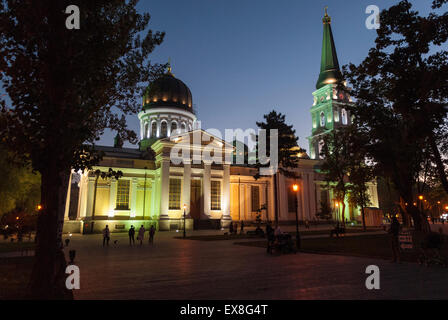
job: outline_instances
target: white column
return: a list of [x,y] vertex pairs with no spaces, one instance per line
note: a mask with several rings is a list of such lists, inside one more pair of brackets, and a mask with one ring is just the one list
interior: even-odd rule
[[145,138],[144,133],[144,128],[145,126],[144,121],[140,120],[140,134],[141,140]]
[[226,220],[231,220],[230,211],[230,165],[224,163],[223,168],[223,209],[223,219]]
[[163,159],[161,165],[161,193],[160,197],[161,201],[160,212],[160,218],[163,219],[168,219],[169,217],[168,213],[169,209],[169,186],[170,164],[170,160],[168,159]]
[[151,182],[151,193],[150,212],[150,217],[153,218],[158,215],[158,212],[156,212],[156,201],[157,183],[157,175],[155,175],[153,180]]
[[67,191],[66,202],[65,207],[64,220],[69,220],[69,214],[70,202],[71,188],[72,176],[73,174],[71,170],[70,174]]
[[144,138],[149,138],[150,136],[151,125],[149,121],[148,120],[147,118],[145,121],[145,125]]
[[92,216],[93,208],[93,203],[95,184],[95,177],[88,177],[87,194],[86,216],[86,217],[90,217]]
[[[264,205],[266,205],[267,204],[266,199],[266,184],[264,183],[259,186],[259,190],[261,194],[260,195],[260,208]],[[268,213],[268,209],[261,211],[261,217],[264,222],[264,220]]]
[[288,197],[288,191],[287,189],[285,177],[280,173],[277,174],[278,178],[278,183],[277,187],[278,193],[278,220],[280,221],[289,219]]
[[238,218],[239,220],[243,220],[244,218],[244,202],[245,204],[244,197],[244,186],[240,181],[238,184]]
[[312,219],[314,218],[317,210],[316,205],[316,192],[314,179],[314,175],[315,174],[311,173],[309,175],[309,184],[308,182],[309,190],[309,201],[310,207],[309,218]]
[[138,182],[137,178],[133,178],[131,182],[131,188],[130,193],[131,191],[130,198],[130,206],[131,204],[130,211],[130,217],[136,217],[136,215],[137,193]]
[[186,213],[188,217],[190,214],[190,203],[191,183],[191,162],[184,160],[184,164],[183,183],[182,202],[182,206],[185,204],[187,207]]
[[302,178],[300,181],[299,197],[299,220],[305,220],[306,218],[306,190],[305,190],[307,187],[306,181],[304,181],[306,175],[304,174],[302,174]]
[[109,207],[108,216],[110,217],[114,217],[115,211],[116,202],[117,186],[117,180],[113,178],[112,178],[110,183],[109,202]]
[[203,212],[204,210],[204,215],[208,218],[210,217],[211,201],[211,163],[205,163],[204,161],[203,179],[204,205]]
[[302,176],[303,181],[304,193],[303,191],[304,197],[304,219],[309,219],[310,217],[310,190],[309,175],[308,173],[304,173]]
[[157,138],[160,137],[161,127],[160,129],[161,125],[160,118],[159,118],[155,121],[157,121],[157,134],[156,136]]
[[78,206],[78,210],[77,219],[81,219],[86,217],[87,197],[87,177],[83,174],[80,181],[79,186],[79,193]]

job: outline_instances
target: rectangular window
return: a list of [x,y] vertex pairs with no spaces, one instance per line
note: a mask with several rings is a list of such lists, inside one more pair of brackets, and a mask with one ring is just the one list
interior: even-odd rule
[[289,187],[288,190],[288,212],[295,212],[296,209],[295,206],[297,195],[297,193],[292,190],[293,189]]
[[211,210],[221,210],[221,185],[220,181],[211,181]]
[[251,186],[251,196],[252,212],[257,212],[260,208],[260,190],[259,186]]
[[130,184],[130,180],[118,180],[117,185],[116,210],[129,210],[129,200]]
[[177,210],[181,209],[181,179],[170,179],[169,190],[169,209],[172,210]]

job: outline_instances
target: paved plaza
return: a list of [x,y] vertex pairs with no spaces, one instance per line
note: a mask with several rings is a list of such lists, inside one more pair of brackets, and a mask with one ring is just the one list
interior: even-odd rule
[[[75,299],[329,299],[448,299],[448,270],[436,267],[428,268],[409,263],[395,264],[382,260],[329,255],[304,254],[273,256],[266,255],[265,249],[235,245],[233,241],[200,241],[173,239],[181,234],[173,232],[156,233],[155,244],[151,246],[145,241],[143,246],[130,247],[126,234],[113,234],[109,247],[102,248],[101,235],[73,235],[68,249],[77,249],[75,264],[80,267],[81,279],[81,289],[75,292]],[[365,288],[366,268],[369,264],[379,266],[381,274],[381,289],[370,291]]]

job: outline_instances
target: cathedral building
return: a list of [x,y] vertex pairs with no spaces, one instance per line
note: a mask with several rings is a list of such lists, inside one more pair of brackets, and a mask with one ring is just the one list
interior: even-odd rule
[[[309,138],[309,155],[301,153],[298,167],[293,169],[300,179],[294,180],[280,174],[277,175],[277,200],[274,190],[274,176],[262,176],[256,180],[258,170],[246,164],[236,164],[228,160],[236,158],[234,146],[201,129],[193,107],[193,96],[187,85],[173,74],[170,66],[166,73],[149,85],[142,98],[142,110],[138,115],[140,122],[140,139],[139,148],[124,148],[117,139],[113,147],[103,146],[95,147],[104,154],[100,163],[89,171],[80,173],[74,186],[79,192],[75,198],[73,190],[68,191],[67,204],[76,200],[77,205],[67,205],[64,226],[64,232],[100,232],[107,224],[112,232],[125,232],[131,227],[155,225],[161,231],[188,229],[227,227],[233,221],[253,222],[259,217],[264,221],[275,221],[275,204],[278,208],[278,221],[283,224],[295,222],[295,202],[297,198],[299,221],[313,221],[323,202],[332,207],[333,192],[327,190],[319,169],[319,150],[322,136],[337,127],[350,124],[350,115],[346,108],[351,102],[350,97],[337,91],[337,85],[342,79],[331,28],[331,18],[325,13],[321,68],[311,110],[312,124],[312,134]],[[185,142],[187,157],[180,163],[173,160],[173,149]],[[360,222],[360,210],[347,204],[346,219]],[[123,172],[120,178],[98,178],[95,171],[107,172],[111,169]],[[378,206],[376,184],[372,182],[368,185],[373,208]],[[195,154],[202,154],[210,149],[215,150],[213,159],[195,158]],[[299,184],[299,192],[294,192],[291,187],[295,183]]]

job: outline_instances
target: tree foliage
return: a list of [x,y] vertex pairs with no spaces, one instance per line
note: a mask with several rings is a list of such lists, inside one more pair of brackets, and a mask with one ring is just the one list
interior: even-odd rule
[[[361,134],[369,138],[365,145],[366,154],[373,162],[377,171],[392,181],[401,198],[403,203],[412,203],[416,200],[413,188],[418,180],[426,160],[429,156],[437,167],[440,180],[448,191],[448,183],[446,179],[446,170],[441,152],[442,141],[437,134],[446,122],[448,99],[448,52],[445,45],[448,38],[448,13],[438,13],[447,0],[433,1],[433,11],[426,17],[419,16],[418,12],[412,10],[412,5],[407,1],[403,1],[381,12],[381,27],[377,31],[376,46],[370,50],[366,59],[358,66],[351,64],[344,67],[344,76],[352,87],[351,94],[356,100],[356,106],[350,109]],[[417,229],[424,229],[426,219],[415,206],[408,206],[402,210],[412,217]]]
[[258,128],[267,130],[267,144],[266,149],[269,154],[270,148],[270,139],[269,135],[270,131],[274,129],[278,130],[278,160],[279,170],[286,175],[291,175],[289,168],[295,168],[298,164],[298,153],[305,151],[298,147],[298,137],[296,136],[296,132],[293,128],[293,126],[286,123],[286,116],[281,113],[278,113],[274,110],[263,116],[264,121],[256,122]]
[[320,168],[324,175],[324,179],[328,188],[332,190],[336,201],[341,204],[342,210],[342,222],[345,223],[345,199],[349,192],[348,179],[347,175],[350,169],[351,162],[350,157],[350,147],[351,141],[349,138],[349,133],[341,129],[336,129],[323,136],[323,142],[320,154],[322,161]]
[[[256,122],[257,126],[261,129],[267,130],[266,148],[269,158],[271,146],[270,135],[270,130],[277,130],[278,148],[277,150],[278,154],[278,170],[284,175],[291,178],[297,179],[299,178],[292,169],[297,167],[299,159],[298,154],[305,151],[298,146],[298,138],[292,125],[287,125],[284,115],[273,110],[270,113],[263,115],[264,121]],[[277,195],[278,191],[277,170],[274,174],[274,188],[275,200],[274,207],[275,225],[278,226],[278,214]],[[259,172],[255,177],[257,179],[259,176]],[[257,151],[259,146],[257,140]]]
[[41,200],[43,207],[38,220],[38,241],[36,251],[36,263],[33,269],[31,287],[34,295],[43,298],[60,297],[66,295],[64,268],[65,260],[60,249],[65,200],[70,169],[86,169],[96,163],[101,155],[94,152],[93,145],[106,129],[117,131],[122,139],[135,143],[137,135],[126,127],[125,115],[136,113],[140,109],[141,96],[145,83],[161,72],[163,66],[151,64],[149,54],[163,41],[164,33],[154,32],[148,29],[150,14],[141,14],[136,10],[137,0],[102,0],[96,1],[80,0],[75,3],[80,8],[80,30],[70,30],[65,27],[67,16],[64,11],[73,1],[63,0],[34,1],[30,0],[0,0],[0,80],[10,100],[0,100],[1,111],[5,120],[0,123],[0,139],[18,156],[31,163],[33,169],[41,173]]
[[11,154],[2,146],[0,146],[0,197],[1,201],[0,212],[0,217],[4,214],[13,210],[19,208],[24,212],[33,213],[36,207],[40,202],[40,176],[38,172],[33,172],[29,165],[22,165],[13,161]]

